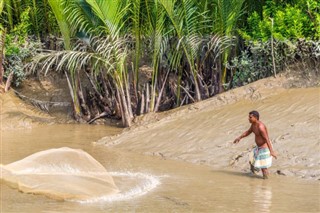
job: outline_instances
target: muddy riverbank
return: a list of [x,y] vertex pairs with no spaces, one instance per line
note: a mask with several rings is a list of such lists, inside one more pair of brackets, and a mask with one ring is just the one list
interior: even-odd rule
[[[248,112],[255,109],[261,113],[261,121],[265,123],[268,128],[270,136],[279,158],[272,163],[271,174],[293,176],[316,180],[320,179],[319,133],[320,121],[320,89],[317,75],[309,77],[293,76],[283,74],[275,78],[271,77],[221,94],[207,100],[170,111],[142,116],[135,119],[135,124],[132,128],[123,130],[121,134],[112,137],[108,136],[97,141],[93,144],[111,146],[120,150],[155,156],[158,158],[185,161],[190,163],[207,165],[215,169],[232,169],[239,171],[248,172],[247,162],[248,154],[254,145],[253,136],[244,139],[236,146],[231,142],[249,127],[247,116]],[[40,124],[54,124],[69,121],[65,112],[65,119],[58,118],[35,108],[23,102],[12,92],[0,95],[1,107],[1,131],[9,131],[17,129],[31,128]],[[29,95],[31,87],[33,91],[37,89],[29,86]],[[48,91],[53,90],[52,86],[48,87]]]
[[318,154],[320,150],[320,140],[319,136],[320,122],[320,89],[317,84],[309,85],[305,83],[303,88],[300,81],[293,77],[283,76],[276,78],[263,79],[252,84],[226,92],[210,99],[175,110],[169,112],[148,115],[137,120],[141,125],[114,137],[108,137],[101,139],[98,143],[124,150],[155,156],[164,159],[171,159],[185,161],[196,164],[204,164],[216,169],[232,169],[239,171],[248,172],[248,155],[254,144],[254,139],[253,135],[246,138],[236,145],[232,144],[233,140],[250,127],[247,118],[248,112],[254,109],[259,111],[261,115],[261,121],[265,123],[268,128],[270,138],[278,155],[278,159],[273,161],[271,173],[277,175],[293,176],[316,180],[320,180],[320,158]]

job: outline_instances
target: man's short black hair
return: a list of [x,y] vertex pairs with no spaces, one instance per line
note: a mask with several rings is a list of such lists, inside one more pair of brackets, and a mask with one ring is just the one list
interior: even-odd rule
[[250,112],[249,111],[249,115],[252,115],[257,118],[258,121],[259,119],[259,112],[254,110]]

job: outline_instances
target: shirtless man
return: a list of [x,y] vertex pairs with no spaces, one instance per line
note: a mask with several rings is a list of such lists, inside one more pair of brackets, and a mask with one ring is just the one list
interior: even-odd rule
[[246,131],[239,137],[235,139],[233,143],[237,143],[243,138],[249,135],[253,132],[255,135],[255,140],[257,147],[255,147],[250,155],[250,159],[249,162],[251,170],[254,173],[260,169],[261,169],[263,174],[263,178],[266,179],[268,178],[268,168],[271,166],[272,162],[272,157],[277,158],[272,146],[271,142],[269,138],[267,129],[265,125],[260,121],[259,120],[259,113],[256,111],[251,111],[249,114],[249,121],[251,124],[250,128]]

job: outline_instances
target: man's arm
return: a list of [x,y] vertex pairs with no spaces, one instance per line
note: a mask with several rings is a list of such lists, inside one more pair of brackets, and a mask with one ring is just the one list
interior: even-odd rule
[[252,125],[248,130],[244,132],[241,136],[235,139],[233,143],[238,143],[242,138],[246,137],[252,133]]
[[267,130],[265,126],[264,125],[261,125],[260,124],[259,129],[261,133],[262,138],[265,140],[270,151],[271,156],[275,157],[277,160],[277,157],[273,149],[273,147],[269,138]]

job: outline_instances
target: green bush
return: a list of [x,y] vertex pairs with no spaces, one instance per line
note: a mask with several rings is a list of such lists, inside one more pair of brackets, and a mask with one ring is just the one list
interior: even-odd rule
[[235,71],[232,81],[233,88],[234,87],[238,87],[244,85],[253,81],[257,79],[257,73],[255,69],[254,68],[253,63],[250,57],[249,56],[247,51],[244,51],[241,56],[242,57],[236,57],[228,64],[228,68]]
[[[5,61],[4,65],[5,69],[5,74],[3,75],[7,78],[12,71],[13,73],[13,83],[15,86],[19,86],[21,82],[25,79],[25,64],[37,53],[37,49],[41,48],[41,43],[30,38],[26,38],[25,42],[23,45],[19,45],[16,43],[11,43],[8,47],[5,56]],[[12,35],[8,35],[7,38],[9,39],[13,39]]]
[[[320,2],[313,0],[308,0],[306,1],[297,1],[297,3],[292,5],[288,4],[281,4],[277,5],[272,1],[268,1],[266,5],[263,9],[262,17],[259,16],[257,12],[253,12],[248,18],[247,23],[247,27],[243,29],[239,30],[240,35],[246,40],[250,40],[257,41],[257,40],[266,41],[270,39],[273,34],[274,39],[283,40],[296,40],[304,38],[314,40],[320,40]],[[272,18],[274,22],[272,27]]]
[[6,35],[5,44],[5,62],[4,64],[5,72],[4,76],[7,77],[13,72],[13,84],[18,87],[25,77],[24,64],[35,55],[37,51],[41,46],[40,42],[37,41],[28,37],[28,32],[30,24],[29,15],[29,7],[21,15],[21,23],[14,28],[11,32]]
[[[271,42],[269,41],[264,42],[260,41],[258,42],[248,42],[247,46],[247,50],[241,52],[240,56],[233,58],[229,64],[227,65],[229,69],[233,71],[232,87],[238,87],[269,76],[273,75],[273,67],[271,49]],[[283,70],[291,64],[297,62],[301,62],[308,65],[313,70],[317,70],[320,62],[320,41],[313,41],[301,39],[295,42],[274,40],[273,47],[274,45],[274,56],[277,73]]]

